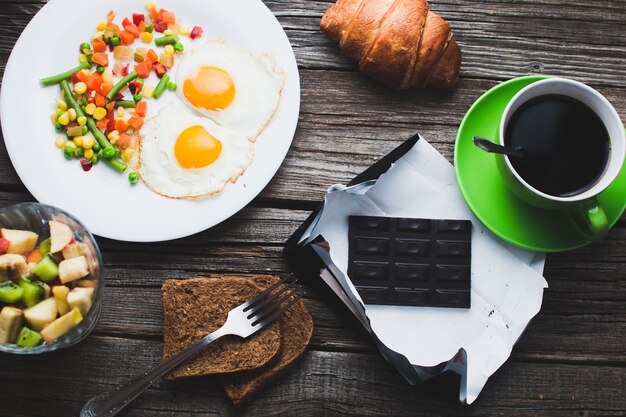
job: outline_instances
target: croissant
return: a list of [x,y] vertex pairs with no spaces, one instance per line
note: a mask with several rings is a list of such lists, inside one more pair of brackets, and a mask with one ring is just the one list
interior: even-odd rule
[[339,42],[340,49],[349,56],[358,60],[360,71],[387,86],[400,90],[430,86],[444,88],[451,88],[457,83],[461,60],[461,51],[454,39],[449,24],[436,14],[429,11],[429,6],[426,0],[338,0],[325,13],[321,21],[320,28],[332,39]]

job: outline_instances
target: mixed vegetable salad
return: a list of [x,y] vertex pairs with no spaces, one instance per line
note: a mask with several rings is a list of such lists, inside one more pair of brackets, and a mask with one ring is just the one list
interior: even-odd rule
[[[65,135],[57,137],[55,145],[62,150],[66,160],[78,159],[84,171],[88,171],[101,160],[121,174],[128,169],[128,162],[136,158],[138,135],[147,113],[147,99],[157,99],[167,90],[176,90],[176,85],[170,78],[168,72],[174,65],[175,57],[185,49],[180,40],[181,36],[196,39],[202,35],[203,30],[197,25],[192,28],[177,20],[175,13],[157,8],[153,1],[147,5],[148,14],[136,13],[123,19],[119,25],[114,22],[116,15],[114,11],[109,11],[105,21],[99,23],[90,41],[79,45],[79,65],[65,72],[41,79],[39,83],[43,86],[60,85],[61,96],[57,101],[58,108],[51,118],[57,133]],[[135,171],[128,173],[128,180],[132,185],[138,182],[139,176]],[[158,80],[155,85],[149,85],[150,74],[155,74]]]
[[75,240],[72,230],[64,223],[54,220],[49,221],[50,237],[39,242],[39,235],[31,231],[0,228],[0,345],[9,343],[24,347],[35,347],[43,343],[50,344],[77,326],[90,310],[97,285],[90,269],[90,259],[93,255],[86,244]]

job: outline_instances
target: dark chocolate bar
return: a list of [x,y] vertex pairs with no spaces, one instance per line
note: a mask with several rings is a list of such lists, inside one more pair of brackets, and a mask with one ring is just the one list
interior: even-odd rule
[[470,308],[471,264],[471,222],[467,220],[439,220],[360,216],[349,216],[349,254],[348,275],[365,303],[372,304],[445,307]]

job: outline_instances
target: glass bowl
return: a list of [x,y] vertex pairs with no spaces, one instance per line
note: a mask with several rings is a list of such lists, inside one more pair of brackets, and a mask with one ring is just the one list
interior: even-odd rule
[[76,344],[85,338],[93,329],[99,320],[104,286],[101,255],[94,237],[79,220],[61,209],[43,204],[37,203],[22,203],[0,209],[0,227],[32,231],[39,234],[39,243],[50,236],[48,221],[57,220],[66,224],[73,230],[75,240],[86,244],[88,249],[86,256],[88,261],[91,277],[97,284],[90,309],[87,314],[83,315],[83,320],[73,329],[51,344],[45,344],[34,347],[21,347],[14,344],[0,344],[0,352],[5,352],[17,354],[36,354],[49,352]]

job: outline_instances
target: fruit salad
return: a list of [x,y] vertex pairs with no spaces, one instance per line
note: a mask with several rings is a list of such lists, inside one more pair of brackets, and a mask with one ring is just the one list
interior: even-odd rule
[[52,220],[48,222],[51,237],[41,240],[38,234],[28,230],[0,229],[0,344],[14,344],[26,348],[35,347],[42,344],[51,344],[77,326],[90,310],[97,285],[89,266],[92,255],[88,246],[76,240],[70,227],[60,221]]

